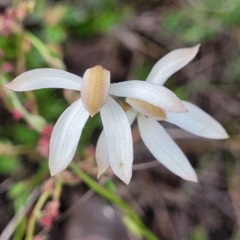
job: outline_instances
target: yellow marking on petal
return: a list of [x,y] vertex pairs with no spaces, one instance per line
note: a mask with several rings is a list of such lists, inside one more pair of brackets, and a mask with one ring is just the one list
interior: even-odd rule
[[144,115],[148,117],[150,117],[156,120],[165,120],[166,118],[166,112],[162,109],[146,102],[138,99],[130,98],[126,98],[126,102],[136,111],[139,112]]
[[81,89],[81,94],[84,106],[89,113],[92,117],[97,113],[98,113],[104,104],[106,103],[110,85],[110,72],[102,67],[102,66],[99,65],[92,68],[86,70],[83,77],[83,81]]

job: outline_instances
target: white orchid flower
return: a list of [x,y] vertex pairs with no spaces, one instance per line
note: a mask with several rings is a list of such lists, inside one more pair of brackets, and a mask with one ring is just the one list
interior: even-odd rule
[[69,165],[73,158],[81,135],[82,130],[89,116],[93,116],[100,111],[101,116],[104,128],[107,152],[107,158],[111,166],[114,173],[123,181],[128,184],[131,178],[132,174],[133,148],[131,130],[127,116],[123,110],[109,94],[122,97],[128,97],[138,99],[168,111],[177,112],[184,112],[186,109],[176,95],[164,87],[158,85],[158,84],[139,81],[133,81],[110,84],[110,72],[100,66],[95,67],[87,70],[82,78],[73,74],[61,70],[46,68],[48,69],[38,69],[29,71],[22,74],[9,83],[4,86],[15,91],[25,91],[46,88],[63,88],[81,91],[81,97],[65,110],[58,120],[53,129],[50,141],[50,145],[49,168],[52,176],[61,172]]
[[[195,105],[189,102],[182,101],[183,105],[188,109],[188,112],[178,114],[169,112],[164,109],[160,108],[141,100],[127,97],[126,102],[133,108],[127,111],[127,115],[131,125],[137,117],[138,126],[142,140],[149,150],[158,161],[171,171],[182,178],[190,181],[197,182],[197,177],[195,172],[185,155],[164,129],[157,121],[166,121],[176,125],[192,133],[202,137],[216,139],[223,139],[228,138],[228,135],[223,127],[214,119],[208,114]],[[190,48],[177,49],[171,52],[158,61],[154,66],[148,76],[146,81],[158,84],[159,85],[163,85],[169,77],[189,63],[196,55],[199,49],[200,45]],[[106,170],[109,164],[106,146],[104,149],[105,140],[103,132],[98,141],[96,150],[97,154],[96,157],[99,168],[98,177]]]

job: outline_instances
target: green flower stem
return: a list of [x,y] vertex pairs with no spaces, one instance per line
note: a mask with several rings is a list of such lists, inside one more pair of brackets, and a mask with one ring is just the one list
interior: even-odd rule
[[27,40],[35,47],[42,57],[46,62],[47,63],[52,67],[59,69],[63,69],[64,70],[66,69],[65,65],[61,59],[52,55],[49,50],[46,46],[38,37],[33,34],[29,32],[24,32],[24,36],[26,40]]
[[26,235],[25,240],[32,240],[34,235],[35,227],[36,222],[40,212],[42,208],[51,194],[49,191],[44,191],[38,200],[37,204],[35,206],[28,223]]
[[22,29],[21,29],[16,36],[17,50],[16,68],[16,74],[18,75],[25,71],[25,59],[24,42],[24,38],[23,34]]
[[100,185],[95,181],[87,174],[81,170],[80,169],[76,164],[72,162],[70,166],[74,173],[87,185],[98,194],[106,199],[111,202],[115,204],[121,209],[130,217],[137,227],[138,230],[141,235],[145,238],[149,240],[158,240],[160,239],[153,234],[145,225],[142,221],[130,207],[121,199],[117,197],[117,196],[110,192]]
[[56,177],[55,186],[53,194],[53,200],[55,201],[59,201],[61,195],[62,189],[62,181],[57,175]]

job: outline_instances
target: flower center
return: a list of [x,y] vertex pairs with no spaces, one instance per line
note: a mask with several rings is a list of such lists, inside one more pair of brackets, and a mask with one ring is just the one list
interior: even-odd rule
[[166,118],[166,114],[164,110],[160,108],[146,102],[138,99],[130,98],[126,98],[126,102],[136,111],[139,112],[144,115],[148,117],[150,117],[156,120],[165,120]]
[[99,112],[102,106],[106,103],[110,85],[110,72],[99,65],[98,65],[94,67],[86,70],[83,77],[83,81],[81,89],[81,94],[84,106],[89,113],[92,117],[97,113]]

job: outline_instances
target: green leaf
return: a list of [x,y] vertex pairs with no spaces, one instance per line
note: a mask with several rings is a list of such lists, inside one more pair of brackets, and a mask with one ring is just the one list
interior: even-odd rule
[[184,42],[194,44],[201,42],[206,39],[210,39],[214,37],[216,33],[214,29],[211,29],[205,28],[200,25],[195,25],[186,29],[180,33],[179,32],[179,36]]
[[38,49],[33,48],[28,52],[26,54],[26,64],[28,69],[43,68],[48,67],[48,66],[42,58],[40,54],[37,50]]
[[180,27],[181,27],[186,20],[186,17],[183,12],[179,11],[177,13],[177,11],[168,14],[164,16],[163,25],[165,29],[171,32],[173,32]]
[[13,198],[14,206],[15,211],[16,211],[23,205],[30,193],[31,189],[30,190],[26,183],[20,182],[13,184],[11,188],[8,193],[9,196],[12,200]]
[[36,91],[35,92],[35,96],[36,96],[38,100],[38,104],[39,110],[42,116],[49,122],[55,122],[67,107],[67,103],[65,101],[62,96],[62,90],[50,89],[44,89]]
[[16,172],[20,167],[20,165],[18,161],[15,157],[7,156],[0,156],[0,173],[5,174],[10,174]]
[[39,138],[39,134],[34,130],[29,128],[29,127],[24,124],[17,123],[19,124],[14,126],[13,125],[12,131],[12,135],[14,139],[14,141],[18,143],[19,144],[24,144],[32,146],[36,146]]
[[51,43],[62,43],[66,38],[66,33],[64,29],[62,27],[58,26],[52,26],[48,27],[45,27],[43,30],[44,38],[46,42]]
[[4,58],[7,59],[15,59],[16,57],[17,52],[16,49],[16,45],[14,36],[11,36],[11,39],[10,37],[6,37],[0,36],[0,50],[1,48],[4,52]]
[[208,240],[208,236],[206,231],[203,227],[199,226],[197,228],[196,226],[193,230],[191,235],[192,235],[190,239],[195,240]]

